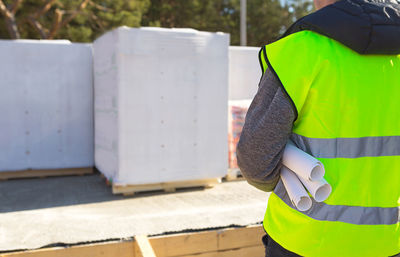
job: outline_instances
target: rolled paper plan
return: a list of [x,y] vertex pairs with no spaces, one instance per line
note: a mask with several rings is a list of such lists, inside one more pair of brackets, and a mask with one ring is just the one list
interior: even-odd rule
[[281,174],[280,175],[283,183],[285,187],[291,201],[296,208],[301,211],[306,211],[311,208],[312,204],[312,202],[308,194],[301,183],[299,179],[294,172],[287,168],[288,167],[283,166],[281,170]]
[[283,165],[284,165],[294,172],[299,176],[312,181],[317,181],[322,179],[325,173],[324,167],[322,163],[315,158],[294,146],[290,141],[286,146],[283,154],[282,161]]
[[298,178],[299,178],[301,182],[306,188],[310,193],[315,200],[317,202],[321,202],[326,200],[329,196],[332,190],[332,187],[328,184],[326,180],[322,178],[321,180],[317,181],[311,181],[303,178],[299,176]]

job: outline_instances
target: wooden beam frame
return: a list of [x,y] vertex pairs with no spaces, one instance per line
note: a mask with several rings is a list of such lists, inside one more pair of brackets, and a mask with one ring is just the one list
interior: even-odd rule
[[159,236],[147,238],[146,236],[136,236],[133,240],[127,241],[116,241],[110,242],[67,247],[49,248],[0,254],[0,257],[68,257],[72,256],[77,257],[177,257],[230,257],[241,256],[262,257],[266,255],[261,240],[262,235],[265,233],[261,225],[238,228],[231,228],[189,233],[185,233],[163,236]]

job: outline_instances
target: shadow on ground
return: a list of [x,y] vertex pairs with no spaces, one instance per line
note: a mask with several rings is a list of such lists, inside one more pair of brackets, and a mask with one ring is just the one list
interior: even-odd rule
[[[66,206],[82,204],[95,203],[125,199],[129,198],[150,196],[159,194],[165,192],[159,191],[139,193],[129,197],[118,195],[113,195],[111,191],[111,187],[107,186],[105,180],[98,174],[93,175],[79,176],[51,177],[45,178],[21,179],[10,180],[4,181],[0,181],[0,213],[39,209],[46,208]],[[191,189],[185,189],[177,190],[177,193],[192,191],[197,190],[202,190],[202,188],[195,188]]]

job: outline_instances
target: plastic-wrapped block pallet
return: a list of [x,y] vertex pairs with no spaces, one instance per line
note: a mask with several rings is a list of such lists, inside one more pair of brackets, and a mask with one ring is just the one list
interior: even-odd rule
[[261,70],[260,65],[258,59],[258,53],[261,48],[255,47],[244,47],[230,46],[229,49],[229,100],[236,100],[253,99],[258,89],[258,84],[261,77]]
[[245,117],[252,100],[229,100],[228,123],[228,134],[229,156],[229,169],[238,169],[237,159],[236,154],[236,147],[239,141],[240,137],[245,121]]
[[228,60],[229,34],[202,32],[190,29],[136,28],[121,27],[102,36],[94,42],[95,98],[95,162],[98,169],[115,184],[146,184],[214,178],[225,176],[228,164],[227,159],[228,155],[227,142]]
[[50,169],[88,167],[94,166],[93,119],[93,91],[92,68],[92,46],[87,44],[74,44],[64,40],[52,41],[20,40],[16,41],[0,40],[0,125],[1,129],[0,138],[0,171],[11,171],[31,169]]

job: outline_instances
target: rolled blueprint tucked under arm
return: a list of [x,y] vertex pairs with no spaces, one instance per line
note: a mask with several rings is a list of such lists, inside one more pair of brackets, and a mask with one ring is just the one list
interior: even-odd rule
[[332,191],[332,187],[329,185],[325,179],[322,179],[318,181],[311,181],[303,178],[299,176],[298,178],[299,178],[301,182],[306,188],[310,193],[315,200],[317,202],[321,202],[327,199]]
[[287,168],[288,167],[283,166],[281,170],[281,174],[280,175],[283,183],[288,193],[290,199],[297,209],[301,211],[306,211],[311,208],[312,202],[308,194],[304,188],[296,174]]
[[322,179],[325,173],[324,167],[322,163],[315,158],[294,146],[290,141],[286,146],[283,154],[282,161],[283,164],[298,175],[305,179],[313,181],[317,181]]

